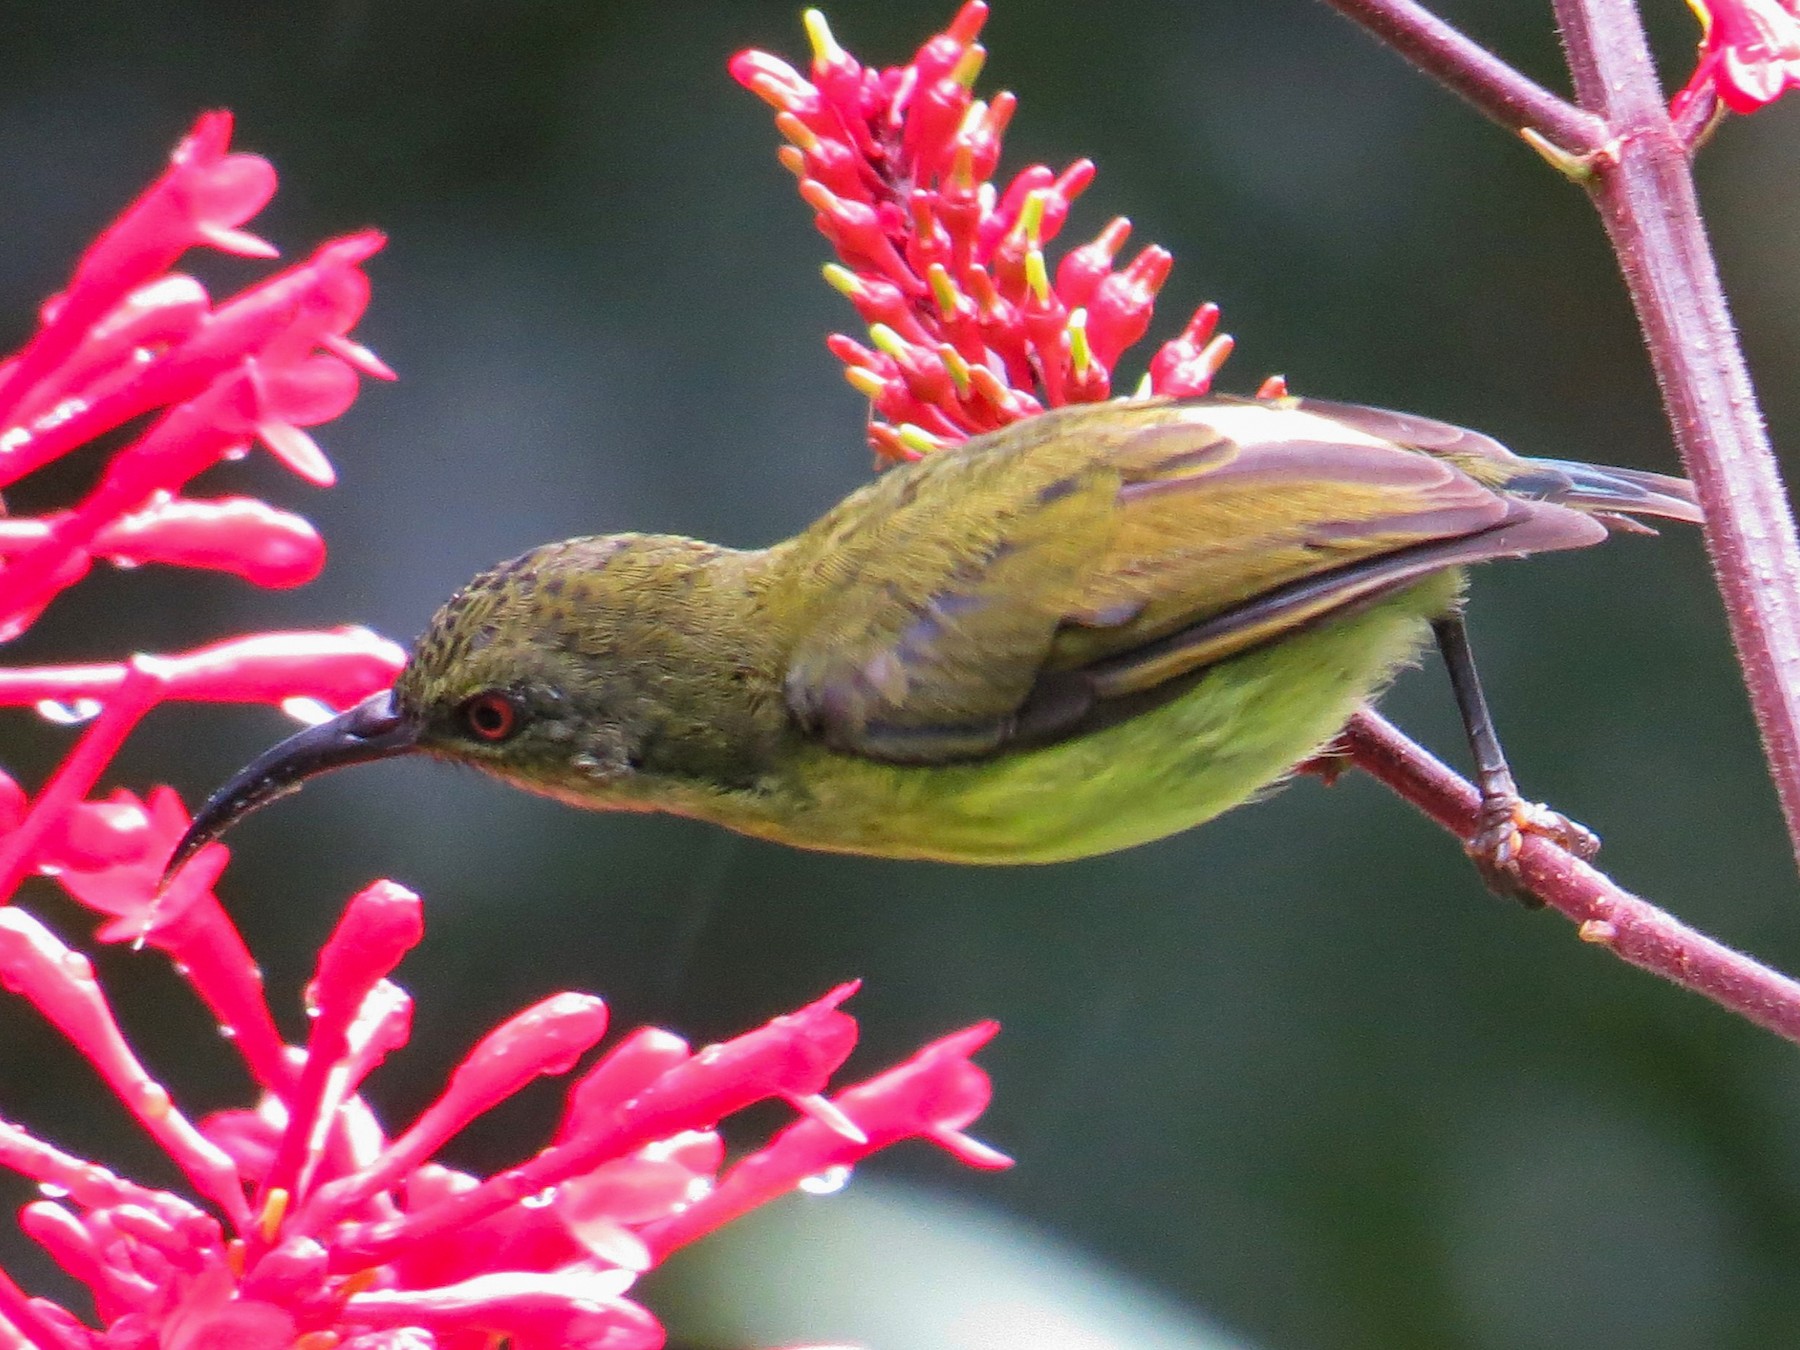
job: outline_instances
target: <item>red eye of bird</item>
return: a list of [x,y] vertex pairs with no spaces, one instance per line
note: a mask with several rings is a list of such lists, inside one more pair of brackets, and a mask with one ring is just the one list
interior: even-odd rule
[[469,732],[479,740],[496,743],[508,739],[517,731],[520,718],[517,705],[510,695],[499,691],[488,691],[471,697],[461,708],[461,716]]

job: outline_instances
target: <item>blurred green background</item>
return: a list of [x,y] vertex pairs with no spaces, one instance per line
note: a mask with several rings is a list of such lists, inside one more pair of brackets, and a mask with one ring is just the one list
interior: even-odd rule
[[[800,855],[671,819],[585,816],[428,763],[391,763],[329,780],[241,828],[226,890],[294,1036],[311,955],[352,889],[388,874],[427,896],[429,935],[400,975],[418,1002],[417,1038],[372,1083],[387,1118],[402,1122],[483,1029],[555,987],[603,992],[620,1027],[650,1021],[715,1039],[861,975],[862,1072],[949,1028],[992,1015],[1006,1031],[984,1055],[998,1094],[976,1131],[1020,1160],[1010,1174],[970,1175],[923,1146],[879,1158],[838,1197],[795,1200],[757,1229],[696,1249],[646,1296],[683,1333],[710,1346],[857,1339],[906,1347],[1201,1345],[1203,1317],[1269,1350],[1769,1347],[1800,1342],[1800,1089],[1792,1048],[1577,942],[1568,924],[1486,895],[1455,844],[1368,781],[1308,782],[1187,836],[1111,858],[1039,870],[976,870]],[[866,476],[860,406],[821,341],[854,318],[816,274],[828,252],[775,160],[769,111],[725,76],[726,57],[746,45],[804,56],[796,4],[770,3],[45,3],[10,0],[0,18],[0,315],[11,347],[92,233],[149,178],[199,109],[234,108],[241,144],[278,164],[283,190],[255,227],[295,257],[323,236],[374,223],[391,234],[362,336],[403,374],[322,434],[343,481],[317,495],[258,458],[214,472],[205,491],[256,490],[312,516],[334,550],[319,584],[274,595],[208,576],[97,575],[8,655],[19,663],[178,648],[242,629],[364,622],[404,641],[468,574],[542,540],[633,527],[757,545],[794,531]],[[1092,156],[1101,168],[1065,239],[1084,239],[1117,212],[1178,257],[1155,337],[1213,298],[1241,344],[1218,387],[1247,392],[1272,370],[1303,390],[1477,425],[1521,450],[1672,470],[1673,449],[1614,265],[1588,203],[1526,150],[1310,0],[998,0],[982,87],[1021,96],[1006,165]],[[1526,788],[1599,830],[1612,874],[1725,940],[1800,968],[1800,895],[1697,537],[1683,530],[1482,573],[1471,622],[1507,746]],[[1778,445],[1800,436],[1800,106],[1727,124],[1699,169],[1712,228]],[[20,1008],[0,1005],[0,1110],[81,1151],[158,1175],[95,1081]],[[194,1111],[239,1102],[246,1085],[183,989],[150,959],[110,950],[102,962],[140,1047]],[[174,781],[191,802],[289,726],[271,712],[167,708],[119,758],[115,782]],[[829,11],[841,40],[866,61],[898,63],[951,15],[951,0],[844,0]],[[1547,4],[1473,0],[1439,8],[1556,89],[1565,87]],[[489,1168],[536,1146],[554,1090],[497,1114],[454,1144],[454,1159]],[[1385,704],[1400,723],[1461,762],[1459,735],[1439,670],[1409,674]],[[33,784],[68,743],[68,732],[8,715],[3,759]],[[1687,76],[1695,26],[1678,0],[1649,4],[1670,85]],[[54,1277],[9,1227],[0,1262],[42,1288]],[[34,907],[70,937],[89,925],[44,887]],[[222,287],[254,273],[229,261],[205,270]]]

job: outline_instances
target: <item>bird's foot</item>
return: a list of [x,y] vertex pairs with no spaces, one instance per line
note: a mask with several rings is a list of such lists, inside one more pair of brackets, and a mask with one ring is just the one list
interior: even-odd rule
[[1593,831],[1542,804],[1527,802],[1512,793],[1489,796],[1480,804],[1476,832],[1464,845],[1489,889],[1504,898],[1513,898],[1532,908],[1542,907],[1543,901],[1525,889],[1518,870],[1520,852],[1528,835],[1544,838],[1585,862],[1595,857],[1602,842]]
[[1332,787],[1344,773],[1356,766],[1347,741],[1340,737],[1325,744],[1315,754],[1295,765],[1293,772],[1297,775],[1315,776],[1327,787]]

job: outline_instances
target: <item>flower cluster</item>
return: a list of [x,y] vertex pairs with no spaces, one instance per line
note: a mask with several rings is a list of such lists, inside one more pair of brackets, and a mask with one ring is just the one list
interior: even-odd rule
[[1757,111],[1800,84],[1800,4],[1795,0],[1688,0],[1702,24],[1701,56],[1692,77],[1672,102],[1671,113],[1678,117],[1702,94],[1711,90],[1730,111],[1745,114]]
[[[209,844],[157,899],[161,865],[190,818],[171,788],[90,796],[125,737],[154,705],[172,701],[271,703],[303,717],[346,707],[390,683],[404,659],[399,647],[365,630],[241,635],[178,655],[0,670],[0,701],[86,730],[35,797],[0,771],[0,987],[35,1009],[95,1071],[185,1177],[191,1196],[136,1183],[0,1117],[0,1167],[37,1183],[43,1195],[20,1211],[21,1227],[92,1295],[91,1318],[29,1294],[0,1270],[0,1350],[488,1350],[655,1350],[665,1339],[654,1317],[625,1297],[635,1278],[669,1252],[811,1177],[838,1178],[866,1154],[909,1136],[930,1139],[976,1167],[1007,1161],[961,1131],[986,1105],[989,1083],[968,1058],[994,1031],[985,1024],[943,1038],[897,1068],[828,1098],[823,1089],[855,1044],[855,1023],[838,1009],[850,987],[734,1040],[695,1051],[671,1033],[644,1029],[620,1040],[573,1081],[555,1138],[523,1161],[483,1178],[432,1161],[443,1142],[540,1075],[570,1073],[606,1031],[606,1008],[589,994],[558,993],[508,1020],[468,1052],[435,1102],[391,1136],[359,1091],[368,1075],[409,1037],[412,1001],[388,976],[423,933],[418,897],[384,881],[355,896],[317,959],[303,1045],[284,1042],[253,959],[214,891],[229,854]],[[272,195],[276,176],[266,160],[228,150],[230,118],[209,114],[180,145],[169,170],[90,247],[28,344],[0,366],[0,487],[119,428],[135,427],[79,502],[41,517],[0,518],[0,639],[15,637],[98,560],[214,568],[269,586],[299,585],[319,571],[324,549],[307,521],[254,499],[187,496],[193,478],[259,443],[309,482],[330,483],[332,468],[305,430],[342,413],[365,375],[390,373],[349,335],[369,296],[361,265],[382,241],[366,232],[324,244],[307,260],[217,304],[173,264],[197,245],[260,258],[274,250],[240,228]],[[73,900],[104,917],[101,941],[135,939],[167,956],[210,1013],[252,1080],[255,1105],[193,1121],[134,1054],[87,957],[9,900],[30,875],[52,877]],[[775,1098],[803,1113],[765,1145],[728,1167],[716,1125],[733,1111]]]
[[[482,1178],[431,1161],[433,1153],[471,1121],[543,1074],[567,1074],[605,1034],[608,1013],[597,997],[562,992],[524,1010],[484,1037],[458,1065],[440,1096],[391,1137],[358,1092],[366,1076],[408,1039],[413,1002],[388,976],[423,933],[418,897],[384,881],[354,896],[321,952],[306,995],[311,1027],[304,1048],[284,1046],[241,938],[209,891],[161,918],[149,934],[211,1010],[262,1093],[259,1105],[191,1123],[132,1053],[86,960],[19,908],[0,909],[0,984],[25,998],[75,1046],[176,1164],[205,1204],[129,1181],[0,1120],[0,1165],[38,1181],[50,1196],[23,1208],[21,1226],[92,1292],[99,1331],[0,1276],[0,1347],[40,1350],[290,1350],[483,1350],[502,1338],[517,1350],[657,1350],[664,1337],[654,1317],[625,1296],[637,1276],[675,1249],[815,1177],[834,1183],[867,1154],[908,1137],[930,1139],[976,1167],[1006,1166],[1007,1159],[961,1132],[987,1104],[988,1079],[968,1058],[995,1030],[989,1023],[946,1036],[895,1068],[829,1098],[821,1093],[856,1041],[856,1024],[838,1008],[853,985],[731,1041],[693,1051],[675,1034],[646,1028],[621,1039],[571,1083],[553,1141],[522,1162]],[[802,1116],[728,1169],[716,1124],[732,1113],[769,1098],[789,1101]]]
[[[1173,258],[1154,244],[1115,267],[1131,228],[1117,217],[1092,240],[1065,253],[1052,269],[1046,250],[1065,224],[1071,203],[1093,181],[1095,166],[1084,158],[1057,174],[1044,164],[1025,168],[1002,191],[992,182],[1016,99],[1009,92],[981,101],[971,93],[986,56],[976,39],[988,13],[982,0],[967,0],[947,29],[924,44],[909,65],[878,70],[863,66],[837,43],[820,12],[808,11],[804,20],[813,51],[810,81],[778,57],[751,49],[731,61],[733,76],[777,109],[776,125],[789,143],[779,153],[842,262],[825,267],[826,279],[849,298],[869,327],[867,345],[841,333],[828,339],[851,384],[871,400],[870,442],[888,460],[907,460],[1053,407],[1108,398],[1120,356],[1144,335]],[[1204,394],[1232,348],[1230,338],[1216,333],[1219,310],[1208,303],[1150,361],[1143,392],[1175,396]]]
[[[323,564],[324,547],[308,521],[252,498],[186,496],[191,480],[259,443],[308,482],[331,483],[332,467],[304,428],[338,417],[356,396],[360,373],[392,378],[378,358],[347,336],[366,306],[370,287],[360,265],[384,242],[373,232],[328,241],[309,258],[215,305],[197,280],[170,270],[189,249],[204,246],[247,257],[274,257],[274,248],[240,228],[275,191],[274,168],[258,156],[229,152],[230,116],[212,112],[179,144],[170,166],[82,256],[66,289],[44,305],[36,335],[0,366],[0,490],[108,433],[145,419],[144,429],[112,455],[89,493],[69,507],[41,516],[0,518],[0,638],[15,638],[100,559],[119,566],[159,563],[230,572],[263,586],[294,586],[311,579]],[[51,720],[91,725],[35,799],[0,771],[0,904],[34,873],[54,876],[77,898],[123,915],[149,904],[161,864],[187,819],[169,790],[87,799],[123,739],[150,709],[164,701],[265,702],[296,710],[346,707],[391,682],[404,657],[398,647],[364,629],[253,634],[172,656],[140,655],[111,663],[0,668],[0,704],[36,709]],[[180,882],[184,891],[207,887],[225,862],[223,850]]]

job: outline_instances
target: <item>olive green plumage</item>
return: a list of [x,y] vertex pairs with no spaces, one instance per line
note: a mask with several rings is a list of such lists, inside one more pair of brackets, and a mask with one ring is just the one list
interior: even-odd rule
[[415,750],[473,765],[519,786],[588,808],[672,811],[807,848],[976,862],[1039,862],[1109,851],[1185,829],[1255,795],[1321,746],[1420,649],[1431,620],[1456,608],[1467,563],[1596,543],[1631,514],[1697,519],[1688,484],[1656,475],[1521,458],[1481,435],[1424,419],[1314,400],[1125,401],[1054,411],[883,474],[794,538],[764,550],[739,551],[666,535],[617,535],[550,543],[477,577],[435,615],[393,691],[268,753],[214,797],[195,824],[204,837],[302,778],[344,762]]

